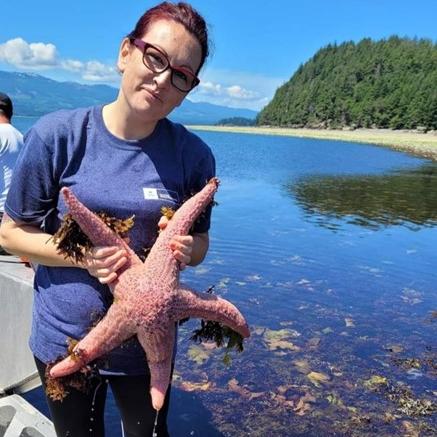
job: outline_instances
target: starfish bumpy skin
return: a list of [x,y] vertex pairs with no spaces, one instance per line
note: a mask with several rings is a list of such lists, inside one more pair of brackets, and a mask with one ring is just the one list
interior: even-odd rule
[[223,323],[244,337],[250,337],[249,328],[244,318],[237,308],[227,300],[205,293],[199,293],[180,285],[179,280],[180,267],[170,248],[170,242],[175,235],[186,235],[196,219],[212,200],[219,183],[218,178],[212,178],[202,190],[187,201],[178,209],[166,227],[159,235],[144,264],[129,247],[126,242],[112,231],[93,213],[82,204],[67,187],[61,190],[70,213],[95,246],[115,245],[124,248],[128,254],[128,261],[118,272],[118,278],[109,286],[115,298],[106,315],[75,347],[72,354],[51,369],[50,376],[59,377],[73,373],[91,361],[113,349],[132,336],[136,334],[146,353],[151,376],[150,393],[153,405],[156,410],[161,410],[170,380],[171,364],[175,335],[175,322],[188,317],[195,317]]

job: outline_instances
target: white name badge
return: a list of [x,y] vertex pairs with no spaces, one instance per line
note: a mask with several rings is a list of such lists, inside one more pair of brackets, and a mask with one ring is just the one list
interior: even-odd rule
[[175,203],[178,201],[178,193],[173,191],[169,191],[161,188],[143,187],[143,191],[144,199],[147,200],[160,200],[169,201]]
[[143,189],[144,199],[149,200],[155,200],[159,199],[158,194],[158,190],[154,188],[148,188],[144,187]]

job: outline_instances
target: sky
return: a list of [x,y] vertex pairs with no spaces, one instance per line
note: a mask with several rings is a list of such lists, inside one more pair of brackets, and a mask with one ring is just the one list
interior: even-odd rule
[[[213,45],[212,53],[200,75],[201,84],[187,96],[191,101],[201,101],[228,106],[259,110],[271,100],[277,88],[288,80],[300,65],[305,63],[321,48],[330,43],[340,43],[351,40],[357,42],[366,37],[378,40],[393,35],[431,39],[437,44],[437,0],[192,0],[191,4],[203,15],[208,24]],[[115,67],[120,42],[132,29],[144,11],[159,2],[132,0],[76,0],[69,2],[56,0],[3,0],[1,5],[0,46],[0,70],[37,73],[56,80],[67,80],[90,84],[104,83],[118,88],[120,79]]]

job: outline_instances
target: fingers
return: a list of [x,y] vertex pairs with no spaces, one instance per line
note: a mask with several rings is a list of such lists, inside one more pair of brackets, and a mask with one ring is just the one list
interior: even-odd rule
[[96,277],[101,284],[109,284],[115,280],[116,280],[117,276],[118,275],[114,272],[113,272],[106,276],[103,276],[103,277],[92,275]]
[[91,255],[93,259],[100,259],[113,255],[118,251],[120,250],[118,247],[114,246],[106,246],[104,247],[94,247],[91,252]]
[[158,226],[160,230],[161,230],[165,229],[169,221],[167,217],[165,216],[161,216],[160,221],[159,219]]
[[191,256],[185,255],[185,254],[181,252],[176,250],[177,251],[173,251],[173,255],[175,258],[175,259],[179,261],[181,270],[185,269],[186,265],[188,265],[189,264],[191,260]]
[[180,267],[182,271],[191,261],[191,257],[193,248],[193,237],[189,235],[187,236],[175,236],[172,240],[170,244],[170,248],[171,248],[173,252],[173,256],[180,262]]
[[127,261],[127,256],[126,251],[117,247],[98,247],[93,249],[91,254],[86,257],[85,266],[90,274],[98,279],[101,284],[108,284],[114,281],[117,277],[117,272]]
[[177,246],[183,247],[181,246],[190,247],[192,250],[193,242],[193,236],[189,235],[179,235],[173,237],[171,244],[175,244]]
[[106,267],[98,268],[93,269],[94,275],[98,278],[101,283],[106,284],[111,282],[116,279],[117,275],[117,271],[127,262],[127,256],[123,256],[117,260],[112,264]]
[[126,251],[117,247],[104,247],[102,248],[94,248],[91,254],[91,259],[92,267],[97,268],[107,268],[111,266],[117,262],[122,256],[126,257]]

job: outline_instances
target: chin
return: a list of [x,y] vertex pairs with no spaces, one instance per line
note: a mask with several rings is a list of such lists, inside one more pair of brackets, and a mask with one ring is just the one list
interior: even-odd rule
[[136,113],[139,119],[141,119],[144,123],[148,123],[157,122],[162,119],[166,117],[167,114],[163,114],[162,112],[152,111],[154,110],[146,109],[142,108],[137,110]]
[[143,120],[148,122],[153,121],[157,121],[166,117],[175,107],[169,108],[164,107],[161,102],[152,102],[142,96],[141,98],[137,98],[131,101],[130,107],[137,116]]

